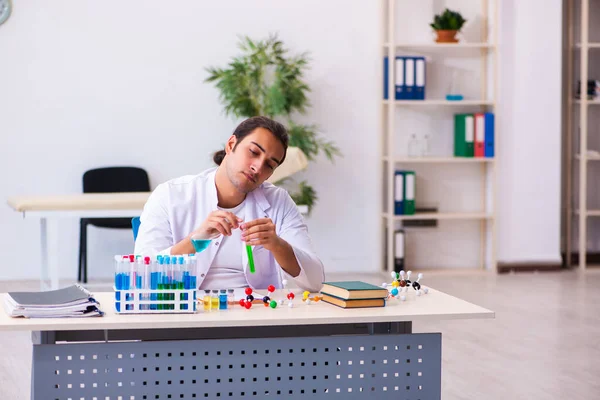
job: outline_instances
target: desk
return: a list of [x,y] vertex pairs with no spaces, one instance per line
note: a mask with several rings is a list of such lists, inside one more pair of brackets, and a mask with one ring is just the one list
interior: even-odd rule
[[42,290],[47,287],[46,283],[49,277],[51,289],[57,289],[59,277],[58,264],[58,220],[65,218],[115,218],[139,216],[151,192],[135,192],[133,193],[80,194],[55,196],[33,196],[12,198],[8,200],[8,205],[16,211],[22,213],[24,218],[35,218],[40,220],[41,256],[41,271],[40,282]]
[[[306,304],[296,299],[294,309],[285,306],[274,309],[255,304],[249,311],[236,305],[230,310],[185,314],[117,315],[111,310],[114,293],[99,293],[95,296],[107,313],[103,318],[77,319],[14,319],[0,312],[0,330],[27,330],[33,332],[32,399],[184,399],[259,398],[263,397],[365,399],[441,399],[441,333],[412,334],[412,321],[494,318],[494,312],[432,289],[429,294],[416,297],[414,291],[409,292],[406,301],[390,300],[385,308],[341,309],[323,302]],[[284,292],[276,291],[274,299],[283,298]]]

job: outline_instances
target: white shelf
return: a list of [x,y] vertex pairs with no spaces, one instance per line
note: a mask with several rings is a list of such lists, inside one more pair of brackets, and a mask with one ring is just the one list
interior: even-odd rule
[[[600,100],[588,100],[587,103],[589,105],[600,105]],[[582,100],[576,99],[575,99],[571,102],[574,104],[582,104]]]
[[[458,42],[460,43],[441,43],[431,42],[429,43],[395,43],[393,47],[398,48],[425,49],[481,49],[493,49],[497,46],[491,43],[476,42],[474,43]],[[382,45],[387,48],[391,45],[387,42]]]
[[[393,103],[397,106],[491,106],[495,105],[494,101],[488,100],[468,100],[452,101],[441,99],[436,100],[393,100]],[[389,100],[383,100],[384,105],[389,105]]]
[[[588,48],[600,48],[600,42],[588,42]],[[574,47],[580,49],[582,46],[582,44],[580,43],[576,43]]]
[[[391,216],[393,220],[484,220],[493,219],[493,215],[489,213],[481,212],[459,212],[457,213],[416,213],[412,215],[393,215]],[[384,212],[383,217],[386,218],[390,218],[390,214]]]
[[[492,163],[496,160],[493,158],[471,157],[399,157],[393,159],[394,162],[399,163]],[[382,160],[388,162],[390,157],[384,156]]]
[[[596,209],[588,209],[586,213],[585,214],[586,217],[600,217],[600,210]],[[575,214],[580,215],[580,211],[579,210],[575,210]]]
[[[589,155],[586,157],[587,161],[600,161],[600,156],[589,156]],[[579,160],[581,157],[578,153],[576,156],[575,154],[575,159]]]

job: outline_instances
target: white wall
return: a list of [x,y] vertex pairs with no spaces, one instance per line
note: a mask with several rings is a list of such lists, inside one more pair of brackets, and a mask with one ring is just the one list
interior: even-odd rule
[[499,128],[502,135],[499,140],[500,166],[498,177],[498,249],[500,262],[560,262],[560,210],[561,110],[562,4],[561,0],[500,1],[502,22],[501,29],[502,72],[500,86]]
[[[383,18],[379,2],[370,0],[311,0],[280,2],[276,0],[212,2],[183,1],[167,3],[155,1],[32,1],[15,3],[13,16],[0,29],[0,147],[3,151],[0,160],[0,198],[28,194],[80,193],[82,173],[87,169],[109,165],[134,165],[147,168],[153,186],[170,178],[199,171],[211,165],[209,153],[221,147],[237,122],[223,117],[216,90],[204,82],[206,65],[225,65],[236,52],[237,34],[247,34],[259,39],[275,31],[293,51],[311,51],[312,67],[306,78],[312,88],[312,111],[300,120],[320,125],[325,135],[337,143],[345,156],[333,165],[321,159],[302,174],[318,189],[320,201],[307,223],[328,271],[376,271],[380,265],[380,184],[378,180],[381,84],[380,35]],[[541,29],[550,20],[560,23],[559,0],[527,2],[505,1],[503,38],[505,42],[501,96],[503,121],[500,127],[503,137],[500,143],[498,247],[500,260],[553,259],[558,256],[558,172],[559,133],[560,41]],[[4,255],[0,275],[8,279],[38,277],[39,241],[38,223],[1,206],[0,252]],[[131,251],[131,232],[89,228],[90,276],[107,278],[112,271],[110,255]],[[65,220],[60,226],[61,276],[73,278],[76,273],[78,222]],[[549,137],[545,151],[531,152],[543,138]],[[546,42],[539,51],[541,30]],[[472,247],[468,239],[456,243]],[[516,74],[518,64],[526,71]],[[535,196],[528,195],[534,186]]]

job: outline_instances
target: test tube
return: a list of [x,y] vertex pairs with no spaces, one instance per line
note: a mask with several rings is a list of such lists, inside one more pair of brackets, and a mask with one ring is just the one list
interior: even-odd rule
[[[147,290],[150,289],[150,280],[151,266],[150,261],[151,261],[150,257],[146,256],[145,258],[144,256],[144,284],[143,288]],[[146,301],[150,301],[150,297],[148,293],[145,293],[141,298]],[[148,304],[144,304],[142,308],[142,309],[146,310],[150,310],[150,305]]]
[[231,306],[235,304],[234,289],[228,289],[227,292],[228,300],[228,304]]
[[[167,300],[166,301],[170,300],[170,295],[169,291],[171,286],[171,258],[167,255],[164,259],[163,272],[162,277],[163,287],[162,289],[166,292],[162,294],[163,300]],[[170,304],[163,304],[163,310],[170,310]]]

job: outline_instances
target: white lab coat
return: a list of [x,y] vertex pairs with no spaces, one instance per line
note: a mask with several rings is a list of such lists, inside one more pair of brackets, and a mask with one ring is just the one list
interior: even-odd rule
[[[253,246],[253,255],[255,262],[255,273],[250,273],[244,243],[240,241],[240,250],[243,260],[243,268],[248,284],[254,289],[263,289],[270,285],[281,288],[283,279],[293,280],[302,289],[316,292],[320,290],[324,279],[324,266],[313,250],[310,238],[303,218],[295,204],[286,191],[266,182],[246,196],[245,213],[246,221],[267,217],[271,219],[276,227],[276,234],[291,245],[301,270],[299,275],[293,278],[283,271],[270,251],[260,246]],[[171,247],[182,240],[199,227],[211,212],[216,210],[218,202],[215,181],[216,168],[212,168],[197,175],[180,177],[161,184],[151,194],[140,217],[140,226],[135,245],[135,254],[147,255],[170,254]],[[213,262],[222,239],[219,235],[205,251],[197,254],[197,281],[200,286]]]

